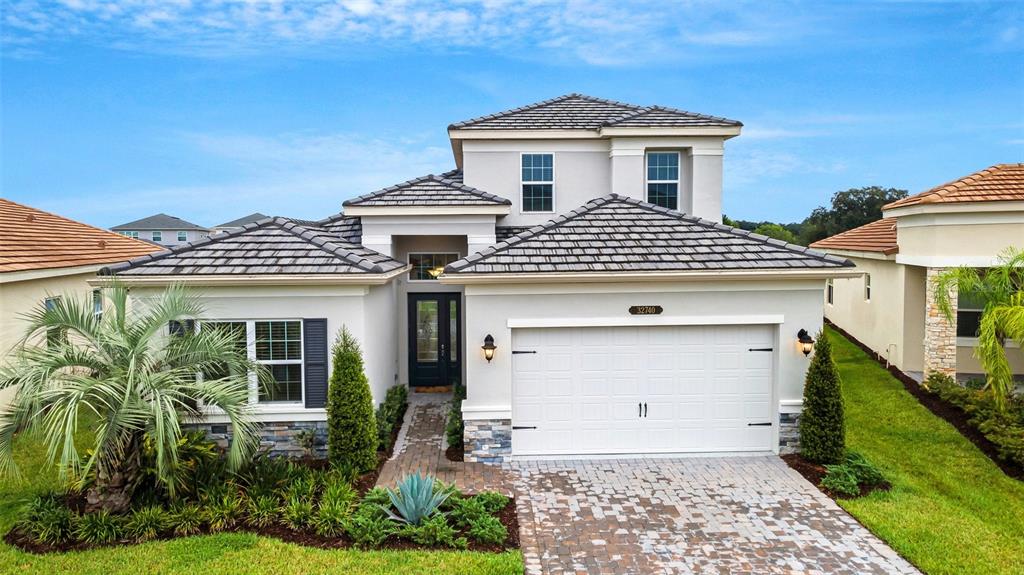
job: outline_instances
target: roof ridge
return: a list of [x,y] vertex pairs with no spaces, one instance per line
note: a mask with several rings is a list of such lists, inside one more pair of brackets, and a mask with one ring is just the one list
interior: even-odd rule
[[637,105],[611,100],[604,99],[575,92],[564,94],[564,95],[530,104],[493,113],[450,124],[448,130],[461,128],[485,120],[489,120],[503,117],[515,113],[531,110],[554,103],[576,98],[594,102],[621,106],[631,108],[637,108]]
[[743,126],[742,122],[724,117],[688,111],[677,108],[659,105],[645,106],[634,113],[625,115],[621,117],[606,121],[601,125],[611,127],[618,123],[655,111],[664,111],[701,119],[718,121]]
[[[285,217],[278,216],[273,219],[282,229],[311,244],[338,257],[359,268],[372,273],[381,273],[385,270],[379,263],[375,263],[364,257],[353,253],[349,246],[359,248],[368,249],[332,236],[325,230],[316,230]],[[319,234],[327,234],[329,239],[320,238]],[[301,229],[297,233],[296,228]]]
[[365,194],[352,198],[343,202],[343,206],[355,206],[359,203],[378,198],[416,184],[429,181],[439,183],[453,189],[469,193],[483,199],[505,205],[512,205],[510,200],[473,187],[460,182],[431,173],[426,175],[415,178]]

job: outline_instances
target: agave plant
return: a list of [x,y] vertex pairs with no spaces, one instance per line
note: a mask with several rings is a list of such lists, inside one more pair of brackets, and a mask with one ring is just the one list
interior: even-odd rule
[[435,513],[443,502],[450,496],[449,490],[435,490],[435,479],[429,475],[421,475],[418,471],[416,474],[406,475],[398,485],[397,491],[389,489],[388,493],[391,505],[397,513],[386,507],[384,511],[394,520],[412,525],[419,525],[422,521]]

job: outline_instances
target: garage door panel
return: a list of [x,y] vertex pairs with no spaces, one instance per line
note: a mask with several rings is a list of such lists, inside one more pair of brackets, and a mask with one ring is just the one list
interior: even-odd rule
[[[636,328],[576,328],[520,329],[513,330],[513,349],[536,351],[536,354],[517,354],[513,362],[513,421],[515,425],[537,426],[537,430],[514,430],[513,450],[516,455],[553,454],[616,454],[685,451],[765,451],[771,449],[772,427],[747,425],[772,421],[773,353],[747,351],[753,347],[773,347],[773,330],[766,326],[660,326]],[[641,407],[646,403],[646,418]]]

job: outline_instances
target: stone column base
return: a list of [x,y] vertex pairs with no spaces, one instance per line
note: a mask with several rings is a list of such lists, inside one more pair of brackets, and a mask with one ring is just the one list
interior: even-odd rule
[[511,455],[511,419],[491,419],[489,420],[473,420],[465,421],[464,434],[464,460],[468,462],[475,462],[499,464],[509,460]]
[[[262,423],[259,433],[261,440],[259,450],[272,456],[298,458],[307,456],[305,449],[298,443],[296,436],[301,432],[314,429],[315,437],[313,455],[317,458],[327,458],[327,426],[326,421],[287,421]],[[183,431],[194,430],[201,430],[205,432],[208,439],[214,442],[223,449],[227,449],[233,436],[233,430],[230,424],[218,424],[200,423],[182,425]]]
[[783,455],[800,452],[800,431],[799,427],[800,413],[780,413],[779,422],[779,453]]

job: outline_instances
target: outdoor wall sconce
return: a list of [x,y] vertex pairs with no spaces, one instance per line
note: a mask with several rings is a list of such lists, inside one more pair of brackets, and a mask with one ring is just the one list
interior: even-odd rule
[[800,343],[802,351],[805,356],[809,356],[813,348],[814,340],[805,329],[800,329],[797,334],[799,343]]
[[484,345],[480,348],[484,351],[484,356],[488,363],[492,361],[496,347],[494,343],[494,339],[489,333],[484,339]]

